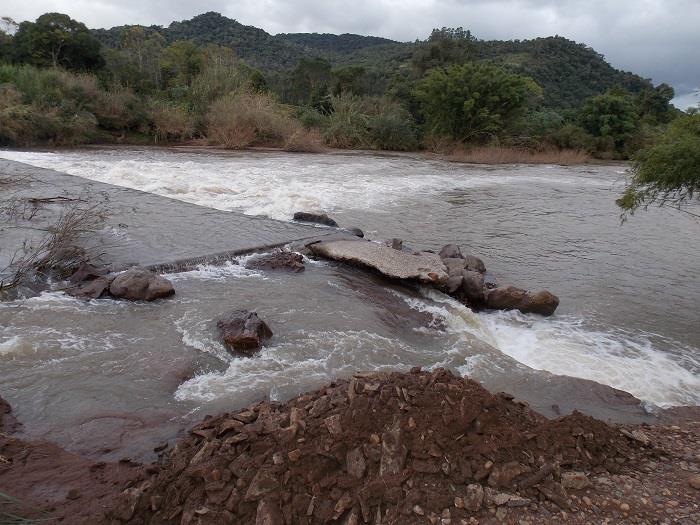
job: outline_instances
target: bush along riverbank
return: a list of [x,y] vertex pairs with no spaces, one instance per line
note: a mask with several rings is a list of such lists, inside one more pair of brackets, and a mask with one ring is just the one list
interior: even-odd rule
[[135,465],[127,460],[117,463],[95,463],[66,453],[49,444],[24,442],[6,433],[0,434],[0,489],[69,524],[221,524],[383,523],[387,524],[564,523],[696,523],[700,512],[698,506],[700,457],[699,414],[691,409],[663,425],[614,427],[578,413],[549,421],[506,394],[491,394],[476,383],[440,369],[430,372],[414,369],[409,372],[362,372],[281,404],[263,401],[237,411],[206,418],[170,447],[158,449],[163,460],[152,465]]

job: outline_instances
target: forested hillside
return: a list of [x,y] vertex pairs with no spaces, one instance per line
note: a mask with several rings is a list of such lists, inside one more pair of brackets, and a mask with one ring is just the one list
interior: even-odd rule
[[[148,33],[158,31],[167,44],[188,39],[198,45],[215,44],[232,48],[238,57],[266,73],[292,69],[304,58],[324,58],[333,66],[361,66],[368,70],[378,70],[387,79],[397,71],[408,66],[416,48],[425,43],[403,43],[380,37],[345,34],[296,33],[271,35],[259,28],[245,25],[214,12],[209,12],[162,28],[153,26],[143,29]],[[588,97],[599,94],[614,86],[620,86],[634,93],[651,86],[650,82],[634,74],[620,71],[609,65],[602,56],[587,46],[559,37],[549,37],[518,41],[484,41],[471,38],[471,54],[475,59],[494,62],[503,66],[509,71],[531,77],[544,89],[544,106],[555,108],[577,107]],[[120,36],[129,26],[120,26],[114,28],[93,30],[93,34],[107,47],[119,47]]]

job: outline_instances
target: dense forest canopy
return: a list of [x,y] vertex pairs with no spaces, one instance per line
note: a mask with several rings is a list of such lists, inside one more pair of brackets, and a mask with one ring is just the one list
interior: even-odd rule
[[[333,67],[348,66],[361,66],[368,70],[377,69],[388,77],[407,67],[413,56],[427,49],[446,48],[445,41],[456,49],[464,42],[469,44],[470,58],[497,63],[512,73],[527,75],[540,84],[544,91],[543,103],[555,109],[580,106],[586,98],[599,94],[615,86],[621,86],[634,94],[651,86],[651,82],[634,74],[617,70],[608,64],[603,56],[586,46],[558,36],[530,40],[490,41],[478,40],[468,30],[444,28],[434,30],[426,41],[405,43],[379,37],[350,34],[335,35],[329,34],[305,33],[271,35],[261,29],[245,25],[214,12],[209,12],[181,22],[174,22],[167,27],[150,26],[141,28],[146,32],[158,32],[166,43],[187,39],[199,45],[214,44],[234,49],[238,57],[267,74],[295,68],[302,59],[325,58]],[[120,26],[114,28],[93,30],[93,34],[108,48],[118,48],[122,32],[132,26]]]

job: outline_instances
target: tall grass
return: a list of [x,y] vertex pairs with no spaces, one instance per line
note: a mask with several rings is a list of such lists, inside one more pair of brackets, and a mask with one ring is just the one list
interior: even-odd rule
[[252,146],[262,146],[283,147],[289,140],[301,127],[298,122],[294,121],[270,95],[259,93],[244,93],[228,95],[219,99],[211,105],[205,119],[206,125],[206,135],[210,143],[229,149],[241,149]]
[[471,148],[457,147],[445,156],[450,161],[467,163],[486,164],[544,164],[573,165],[586,163],[591,157],[585,152],[580,150],[561,150],[555,149],[539,151],[522,148],[495,146],[483,146]]
[[51,521],[46,512],[35,508],[7,494],[0,492],[0,525],[29,525]]

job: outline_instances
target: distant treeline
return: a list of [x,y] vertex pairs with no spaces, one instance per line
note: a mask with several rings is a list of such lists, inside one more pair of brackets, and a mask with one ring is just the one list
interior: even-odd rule
[[406,43],[356,35],[287,34],[274,36],[211,12],[164,28],[133,26],[93,31],[65,15],[49,12],[36,20],[15,25],[5,19],[6,32],[0,32],[0,143],[7,145],[74,144],[106,141],[171,143],[196,139],[229,148],[272,146],[298,151],[313,151],[325,147],[401,150],[427,149],[442,152],[493,145],[530,151],[577,150],[605,158],[627,158],[652,142],[681,113],[668,104],[675,94],[669,85],[655,86],[634,74],[617,71],[592,49],[559,37],[503,42],[477,40],[467,29],[435,29],[425,41]]

